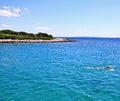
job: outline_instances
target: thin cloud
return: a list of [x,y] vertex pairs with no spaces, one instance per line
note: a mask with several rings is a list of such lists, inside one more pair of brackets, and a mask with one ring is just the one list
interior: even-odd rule
[[13,26],[6,24],[1,24],[0,26],[0,30],[5,29],[12,29],[17,28],[17,26]]
[[1,27],[6,28],[10,27],[8,26],[10,25],[2,24]]
[[13,8],[13,12],[18,14],[19,13],[22,11],[19,7],[15,8],[14,6]]
[[2,6],[4,10],[5,9],[9,9],[11,7],[9,6]]
[[30,10],[27,8],[25,8],[23,9],[24,13],[30,13]]
[[0,30],[3,29],[9,29],[11,27],[9,25],[5,24],[1,24],[0,26]]
[[21,13],[26,13],[30,12],[29,9],[25,8],[27,9],[21,9],[20,7],[8,6],[2,6],[2,9],[0,9],[0,16],[9,17],[19,17]]

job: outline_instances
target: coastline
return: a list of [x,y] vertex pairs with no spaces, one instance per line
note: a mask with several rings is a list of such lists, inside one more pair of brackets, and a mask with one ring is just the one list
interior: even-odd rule
[[43,39],[39,40],[33,40],[29,39],[25,40],[21,40],[7,39],[0,39],[0,43],[50,43],[63,42],[75,42],[73,41],[68,39],[62,38],[53,38],[55,39],[47,40],[41,40]]

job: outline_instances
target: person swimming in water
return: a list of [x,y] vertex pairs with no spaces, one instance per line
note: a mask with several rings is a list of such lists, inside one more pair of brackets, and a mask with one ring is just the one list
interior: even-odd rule
[[108,65],[104,67],[107,69],[112,69],[114,67],[112,66],[108,66]]
[[98,70],[114,70],[114,67],[112,66],[106,65],[108,66],[102,67],[87,67],[87,69]]

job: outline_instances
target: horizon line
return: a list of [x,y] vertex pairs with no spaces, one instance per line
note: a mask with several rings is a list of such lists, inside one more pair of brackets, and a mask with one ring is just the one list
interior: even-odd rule
[[[65,36],[59,36],[57,37],[67,38],[120,38],[120,37],[111,37],[107,36],[109,37],[96,36],[69,36],[71,37]],[[58,36],[54,36],[56,37]]]

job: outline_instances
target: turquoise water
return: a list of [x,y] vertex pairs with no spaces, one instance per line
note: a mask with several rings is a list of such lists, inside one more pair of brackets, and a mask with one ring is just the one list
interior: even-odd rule
[[[18,45],[12,44],[0,44],[0,101],[120,101],[120,39],[107,39],[85,38],[74,38],[72,38],[78,42],[56,43],[23,43]],[[96,67],[101,68],[107,65],[115,66],[113,71],[105,70],[97,70]],[[85,67],[91,67],[96,69],[89,69]]]

